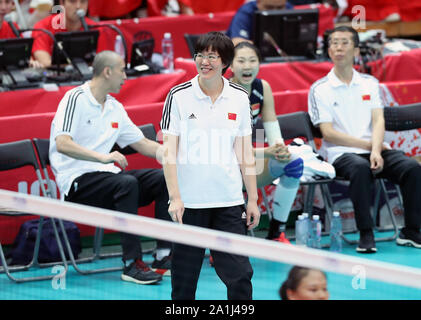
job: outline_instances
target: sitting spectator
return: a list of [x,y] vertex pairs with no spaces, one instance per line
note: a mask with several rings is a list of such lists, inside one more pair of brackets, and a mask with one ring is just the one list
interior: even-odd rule
[[291,9],[292,5],[286,0],[257,0],[248,2],[239,8],[232,20],[226,34],[233,40],[234,45],[246,40],[251,41],[252,34],[253,30],[253,17],[255,12],[259,10]]
[[179,3],[185,6],[190,8],[194,14],[214,13],[232,11],[236,11],[244,4],[245,0],[229,0],[231,1],[221,0],[206,1],[200,0],[179,0]]
[[[0,39],[13,38],[17,37],[16,36],[13,31],[10,27],[8,23],[4,19],[5,15],[10,13],[13,10],[14,6],[13,0],[0,0]],[[16,27],[18,26],[15,23]]]
[[52,8],[54,4],[54,0],[31,0],[29,6],[29,15],[27,19],[28,28],[32,28],[35,24],[45,18],[52,12]]
[[325,273],[319,270],[296,266],[294,266],[290,271],[287,279],[283,282],[279,291],[279,294],[282,300],[329,300],[329,293],[327,289],[327,278]]
[[160,15],[171,16],[181,14],[193,15],[194,13],[192,9],[187,5],[185,1],[169,0],[147,0],[147,8],[148,16],[162,16]]
[[146,0],[90,0],[89,5],[89,13],[91,17],[97,17],[103,19],[128,18],[132,12],[136,11],[142,7],[146,4]]
[[[88,5],[88,0],[60,0],[60,3],[63,7],[64,11],[56,15],[51,15],[35,24],[34,28],[38,28],[47,30],[54,34],[61,32],[80,31],[84,30],[80,19],[77,14],[77,10],[82,9],[87,13]],[[32,34],[34,41],[32,51],[34,59],[39,62],[41,66],[45,68],[50,67],[52,63],[53,41],[47,34],[37,31]],[[98,41],[97,52],[103,51],[109,47],[103,34],[99,28],[100,35]],[[89,25],[96,25],[96,22],[86,17],[86,23]]]
[[364,17],[360,17],[370,21],[382,21],[391,22],[400,21],[401,19],[399,6],[401,1],[393,0],[348,0],[348,8],[343,15],[353,17],[362,13],[361,10],[357,10],[353,11],[354,6],[359,6],[364,8]]
[[389,144],[384,142],[385,124],[382,105],[379,96],[379,81],[372,76],[360,73],[354,70],[353,65],[354,57],[359,55],[359,39],[358,34],[353,28],[342,26],[334,29],[328,40],[328,53],[334,64],[328,75],[314,83],[311,87],[308,100],[308,111],[314,125],[319,127],[323,136],[322,152],[325,151],[328,162],[332,163],[336,170],[337,175],[350,181],[349,191],[351,200],[354,208],[357,227],[360,232],[359,244],[356,250],[361,253],[377,252],[373,232],[374,223],[370,213],[373,186],[375,177],[387,178],[400,186],[402,192],[405,218],[405,226],[401,231],[397,240],[397,245],[406,245],[421,248],[421,203],[418,199],[421,195],[421,167],[418,162],[405,156],[402,151],[392,150]]

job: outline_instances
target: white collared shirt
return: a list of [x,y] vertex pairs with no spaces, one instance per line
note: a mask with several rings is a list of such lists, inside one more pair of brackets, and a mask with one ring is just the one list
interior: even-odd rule
[[179,137],[177,160],[177,172],[178,182],[181,198],[186,208],[202,208],[225,207],[239,205],[244,203],[242,188],[242,178],[234,147],[235,138],[251,135],[251,118],[250,105],[247,92],[241,87],[223,78],[224,84],[223,91],[213,104],[211,98],[203,93],[199,85],[198,75],[192,80],[172,88],[166,99],[161,122],[161,129],[164,134],[175,135]]
[[103,110],[101,105],[93,96],[89,86],[89,82],[86,83],[67,92],[59,104],[58,109],[52,122],[50,134],[50,146],[49,155],[52,169],[55,175],[57,184],[62,195],[67,195],[73,180],[85,173],[97,171],[102,171],[118,173],[121,169],[116,166],[112,163],[106,164],[90,161],[78,160],[58,152],[55,139],[60,135],[69,135],[75,143],[88,149],[104,154],[108,154],[116,142],[121,148],[141,140],[144,137],[140,129],[135,126],[128,116],[122,104],[110,95],[107,95]]
[[[378,108],[383,108],[379,94],[379,84],[377,79],[369,75],[362,74],[353,69],[353,75],[351,83],[348,85],[337,78],[332,67],[328,75],[317,81],[311,86],[308,98],[308,112],[313,123],[316,127],[322,123],[332,122],[333,129],[367,141],[371,140],[372,134],[372,110]],[[324,140],[320,152],[329,163],[333,163],[338,157],[345,153],[368,153],[368,150],[352,147],[341,146],[330,143]]]

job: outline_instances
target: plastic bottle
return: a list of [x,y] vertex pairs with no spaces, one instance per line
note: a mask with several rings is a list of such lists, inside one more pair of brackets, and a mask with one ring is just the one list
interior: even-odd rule
[[173,42],[171,37],[171,33],[168,32],[164,34],[164,38],[162,40],[162,54],[164,73],[170,73],[174,71],[174,59]]
[[304,222],[303,224],[304,226],[305,239],[305,243],[309,248],[310,246],[310,242],[309,244],[310,238],[310,223],[309,214],[307,213],[302,213],[303,218]]
[[306,227],[307,229],[306,221],[304,220],[304,216],[300,215],[299,214],[298,218],[295,223],[295,227],[296,245],[299,246],[306,246],[307,242],[306,233],[307,235]]
[[313,215],[315,216],[312,216],[311,226],[310,241],[310,246],[313,248],[320,249],[321,247],[321,224],[320,217],[317,215]]
[[125,51],[123,41],[121,36],[119,35],[117,35],[115,39],[114,51],[118,54],[124,59],[125,59]]
[[342,240],[341,236],[342,232],[342,222],[339,211],[335,211],[334,210],[333,215],[331,222],[330,231],[330,251],[335,252],[341,252],[342,250]]

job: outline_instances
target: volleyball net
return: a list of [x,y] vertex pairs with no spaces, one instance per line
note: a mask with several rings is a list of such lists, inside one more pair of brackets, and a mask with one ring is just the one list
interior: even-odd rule
[[[399,257],[390,259],[395,263],[376,261],[371,254],[370,259],[331,252],[327,250],[313,249],[271,241],[255,236],[244,236],[160,220],[152,218],[127,214],[109,210],[66,202],[44,197],[34,196],[0,189],[0,210],[5,209],[69,221],[90,226],[159,239],[251,257],[250,258],[254,271],[253,282],[254,290],[253,299],[279,299],[278,290],[292,266],[300,266],[322,270],[328,274],[328,288],[335,287],[338,292],[330,298],[339,299],[421,299],[421,268],[402,264]],[[165,285],[142,287],[143,292],[151,291],[151,296],[141,296],[146,299],[170,299],[170,280],[164,279]],[[103,290],[113,291],[112,286],[125,284],[120,280],[117,272],[112,281],[102,281]],[[85,277],[75,272],[68,272],[66,276],[69,282],[82,277],[84,282],[96,280],[99,275]],[[212,287],[197,296],[198,299],[219,299]],[[8,286],[13,292],[15,284],[9,281],[3,272],[0,276],[0,286]],[[220,291],[225,289],[215,272],[209,272],[210,283],[221,283]],[[401,248],[407,250],[405,254],[419,256],[420,252],[413,248]],[[9,298],[4,290],[0,290],[1,299]],[[369,284],[376,293],[372,295],[368,294]],[[108,296],[107,299],[124,299],[124,296],[116,297]],[[272,289],[268,289],[267,285],[259,282],[260,280],[268,282]],[[85,290],[85,286],[80,286],[80,293]],[[26,283],[28,287],[35,286],[34,283]],[[389,242],[388,246],[396,246],[394,242]],[[202,274],[198,284],[200,288],[202,279]],[[267,290],[273,291],[267,296]],[[98,296],[90,298],[102,299]],[[261,287],[262,291],[254,289]],[[110,279],[109,273],[106,279]],[[32,296],[37,294],[35,290]]]

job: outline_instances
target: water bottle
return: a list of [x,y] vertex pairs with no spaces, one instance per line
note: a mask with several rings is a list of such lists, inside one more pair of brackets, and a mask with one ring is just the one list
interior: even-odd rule
[[303,218],[304,222],[303,224],[304,226],[305,239],[305,243],[309,248],[310,246],[310,242],[309,244],[310,238],[310,228],[311,230],[310,223],[309,214],[307,213],[302,213]]
[[312,216],[311,226],[310,241],[310,247],[318,249],[322,248],[321,247],[321,224],[320,217],[317,215],[313,215],[315,216]]
[[164,38],[162,40],[162,54],[164,73],[170,73],[174,71],[174,59],[173,46],[173,42],[171,37],[171,33],[166,33],[164,34]]
[[296,245],[299,246],[306,246],[307,244],[307,239],[306,237],[307,233],[306,229],[307,227],[306,222],[303,215],[299,215],[298,218],[295,223],[295,227]]
[[122,37],[119,35],[117,35],[115,39],[114,51],[118,54],[124,59],[125,59],[125,51]]
[[337,210],[333,212],[333,217],[331,221],[330,234],[330,251],[335,252],[341,252],[342,250],[342,240],[341,236],[342,232],[342,223],[341,219],[340,214]]

